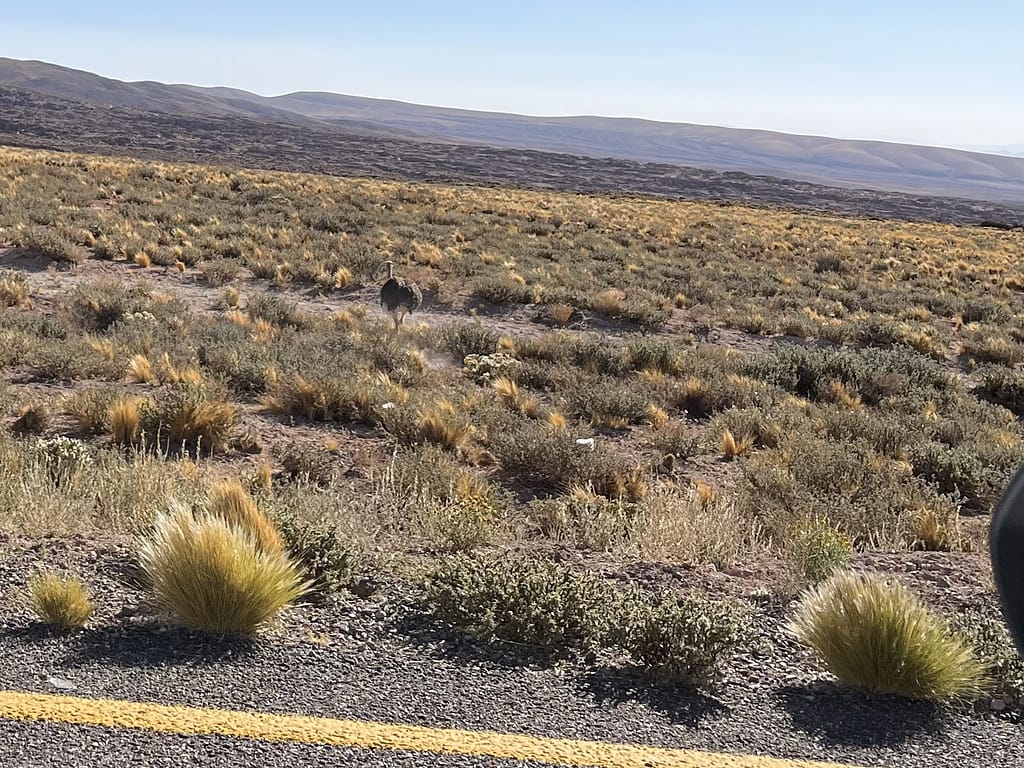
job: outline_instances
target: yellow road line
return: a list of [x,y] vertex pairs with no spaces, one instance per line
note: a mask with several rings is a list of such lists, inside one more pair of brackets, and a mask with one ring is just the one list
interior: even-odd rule
[[5,691],[0,691],[0,718],[18,721],[41,721],[148,730],[180,735],[217,735],[285,742],[528,760],[567,766],[592,766],[600,768],[851,768],[836,764],[609,743],[361,721],[172,706],[158,704]]

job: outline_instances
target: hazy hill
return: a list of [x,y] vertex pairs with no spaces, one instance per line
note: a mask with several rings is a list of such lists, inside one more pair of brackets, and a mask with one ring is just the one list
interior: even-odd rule
[[631,160],[773,175],[822,183],[1024,202],[1024,159],[942,148],[873,141],[855,141],[763,131],[622,118],[586,117],[538,117],[426,107],[395,101],[370,99],[326,93],[296,93],[262,100],[284,109],[323,120],[358,118],[429,137],[500,146],[623,158]]
[[306,91],[269,98],[227,87],[207,88],[151,82],[124,82],[48,63],[0,58],[0,85],[103,107],[116,106],[183,117],[209,116],[259,121],[308,129],[322,143],[331,130],[369,136],[412,139],[431,144],[475,145],[631,161],[647,164],[749,174],[855,189],[872,189],[1024,204],[1024,158],[893,143],[843,140],[771,132],[621,118],[585,117],[536,117],[424,106],[395,101]]

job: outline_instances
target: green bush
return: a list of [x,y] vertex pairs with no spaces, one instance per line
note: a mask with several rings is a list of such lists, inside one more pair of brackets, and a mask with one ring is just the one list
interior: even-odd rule
[[433,523],[433,527],[443,546],[452,551],[467,551],[472,550],[486,543],[490,537],[494,528],[496,515],[495,510],[486,497],[478,496],[463,497],[453,496],[438,505]]
[[630,497],[629,484],[631,473],[621,456],[601,443],[594,450],[582,449],[566,431],[555,429],[545,422],[510,416],[506,422],[491,425],[487,445],[505,471],[516,476],[519,482],[544,490],[564,492],[575,485],[592,487],[598,494],[614,498]]
[[785,546],[787,559],[805,580],[813,584],[822,581],[848,562],[852,554],[852,546],[849,538],[835,528],[826,517],[815,516],[800,521],[793,527]]
[[236,407],[202,384],[180,383],[168,387],[159,399],[146,403],[142,410],[141,418],[142,428],[153,445],[167,446],[170,450],[194,450],[214,453],[226,450],[230,443],[230,438],[239,418]]
[[682,596],[671,594],[654,597],[635,591],[625,603],[625,620],[622,625],[620,642],[634,661],[642,666],[647,674],[660,681],[692,686],[706,686],[719,678],[725,665],[743,640],[743,629],[746,612],[736,601],[717,601],[696,592]]
[[426,605],[436,617],[477,638],[502,640],[529,645],[555,652],[595,648],[605,643],[616,621],[617,595],[611,587],[596,577],[576,573],[567,568],[548,561],[525,558],[507,558],[489,560],[458,554],[446,558],[439,562],[425,580],[423,597]]
[[310,583],[309,594],[314,597],[323,598],[339,592],[351,583],[358,555],[355,549],[344,544],[332,527],[301,519],[291,511],[278,511],[270,516],[284,540],[287,549]]
[[479,279],[472,288],[473,295],[495,304],[501,305],[512,304],[528,304],[533,302],[533,291],[528,285],[521,284],[508,275],[499,275]]
[[461,323],[463,324],[446,326],[443,333],[443,343],[451,355],[458,361],[463,361],[469,354],[486,355],[494,353],[497,347],[499,338],[497,334],[478,323]]
[[585,379],[567,395],[568,413],[576,417],[592,420],[596,424],[616,425],[620,421],[626,424],[641,424],[648,418],[650,399],[641,387],[632,382],[628,383],[608,377]]
[[974,655],[970,646],[942,618],[928,610],[917,598],[897,582],[890,583],[875,575],[841,572],[813,588],[803,596],[789,626],[797,637],[814,651],[827,669],[844,683],[871,693],[892,694],[918,699],[939,700],[971,699],[983,690],[985,667]]
[[970,446],[949,447],[940,443],[927,442],[913,446],[909,453],[914,475],[930,483],[942,494],[955,495],[962,499],[965,509],[977,511],[987,510],[998,501],[1008,479],[998,467],[982,459]]
[[986,366],[981,372],[981,383],[976,387],[975,392],[987,400],[1007,408],[1019,417],[1024,416],[1024,373],[1010,370],[1000,366]]
[[81,285],[75,288],[70,298],[69,307],[70,314],[87,330],[98,331],[105,331],[123,318],[147,311],[151,302],[148,290],[141,286],[130,286],[115,278],[107,278]]
[[953,625],[974,648],[977,656],[985,668],[988,681],[985,693],[987,697],[1003,700],[1008,707],[1020,708],[1024,696],[1024,659],[1018,651],[998,608],[985,610],[975,609],[959,615]]

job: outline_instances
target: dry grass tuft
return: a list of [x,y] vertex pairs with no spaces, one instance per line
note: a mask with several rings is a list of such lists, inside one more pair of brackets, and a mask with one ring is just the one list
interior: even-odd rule
[[127,375],[129,380],[134,382],[148,384],[156,384],[158,381],[157,376],[150,361],[146,355],[142,354],[137,354],[130,358],[127,371]]
[[724,458],[730,460],[743,455],[749,451],[753,444],[753,440],[750,435],[744,434],[739,437],[734,436],[731,430],[725,429],[722,435],[720,445],[720,449]]
[[438,401],[434,407],[420,411],[416,424],[417,434],[421,440],[454,451],[466,448],[474,436],[476,431],[470,423],[458,417],[454,411],[445,407],[447,401]]
[[870,693],[893,694],[917,699],[942,700],[971,699],[983,691],[984,668],[965,641],[953,633],[943,619],[931,612],[899,582],[888,582],[875,575],[841,572],[804,594],[790,627],[799,639],[814,650],[829,671],[845,683]]
[[251,634],[310,589],[312,584],[302,580],[298,567],[282,553],[263,550],[257,537],[245,528],[208,514],[196,516],[182,504],[172,501],[169,512],[158,514],[152,536],[143,542],[140,553],[141,564],[160,603],[190,628],[220,633]]
[[120,396],[111,403],[107,411],[107,421],[113,442],[118,445],[131,445],[137,443],[141,433],[141,415],[144,399],[138,397]]
[[247,530],[254,535],[263,552],[282,554],[285,550],[285,544],[278,530],[266,514],[261,511],[252,497],[237,478],[218,482],[212,485],[208,491],[207,510],[210,514],[219,517],[229,524]]
[[634,524],[630,545],[644,560],[697,565],[712,564],[721,569],[728,568],[757,546],[759,537],[756,527],[743,516],[731,499],[722,497],[704,484],[683,490],[668,484],[656,484],[642,503],[642,513]]
[[51,573],[42,573],[34,576],[28,583],[34,611],[44,623],[64,629],[83,627],[94,612],[94,606],[83,583],[75,576],[62,577]]

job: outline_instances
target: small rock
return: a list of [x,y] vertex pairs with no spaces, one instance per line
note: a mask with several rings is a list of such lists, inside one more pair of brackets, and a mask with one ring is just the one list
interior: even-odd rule
[[73,690],[77,687],[73,682],[63,678],[53,676],[49,676],[46,680],[47,683],[56,688],[63,690]]
[[992,711],[1003,711],[1006,707],[1006,702],[1002,699],[996,698],[991,701],[990,707]]

